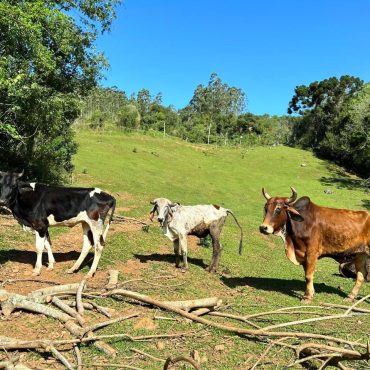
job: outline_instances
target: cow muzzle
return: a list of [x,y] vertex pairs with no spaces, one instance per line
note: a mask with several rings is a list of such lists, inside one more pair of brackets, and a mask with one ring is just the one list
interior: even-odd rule
[[261,233],[266,235],[273,234],[274,230],[271,226],[263,224],[261,225],[260,225],[259,229]]

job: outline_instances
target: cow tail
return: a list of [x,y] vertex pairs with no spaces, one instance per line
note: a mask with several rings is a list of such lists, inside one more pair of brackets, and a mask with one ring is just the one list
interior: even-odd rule
[[231,214],[240,230],[240,236],[239,251],[239,255],[242,255],[243,247],[243,230],[237,219],[234,214],[230,209],[227,209],[227,214]]
[[115,210],[116,206],[116,200],[113,196],[112,198],[112,201],[110,206],[111,212],[108,222],[108,223],[104,231],[103,235],[103,239],[105,242],[107,234],[111,223],[112,223]]

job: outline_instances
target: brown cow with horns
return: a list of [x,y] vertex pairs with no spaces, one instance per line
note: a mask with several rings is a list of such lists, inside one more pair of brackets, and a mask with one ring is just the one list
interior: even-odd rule
[[264,208],[265,212],[264,219],[259,231],[264,234],[273,234],[281,236],[285,242],[285,249],[288,259],[296,265],[303,265],[306,281],[306,289],[303,299],[304,303],[310,303],[314,295],[313,278],[317,260],[323,257],[330,257],[341,263],[350,261],[354,262],[356,270],[356,282],[348,298],[352,300],[356,298],[366,276],[366,260],[370,253],[370,214],[366,211],[356,211],[321,207],[311,202],[310,198],[304,196],[297,200],[297,192],[292,188],[292,197],[271,197],[263,187],[262,192],[267,201]]

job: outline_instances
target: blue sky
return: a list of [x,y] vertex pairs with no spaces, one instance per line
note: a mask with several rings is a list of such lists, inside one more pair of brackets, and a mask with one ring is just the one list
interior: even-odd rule
[[248,98],[247,110],[256,114],[285,114],[289,101],[293,95],[295,86],[330,77],[348,74],[362,78],[366,82],[370,81],[370,0],[268,0],[264,1],[220,0],[126,0],[118,9],[118,16],[113,25],[111,32],[100,37],[96,47],[104,53],[111,65],[102,84],[106,86],[116,86],[129,94],[146,87],[154,94],[162,92],[164,105],[172,104],[177,108],[182,108],[189,102],[196,87],[200,83],[207,84],[210,74],[215,71],[225,83],[244,89]]

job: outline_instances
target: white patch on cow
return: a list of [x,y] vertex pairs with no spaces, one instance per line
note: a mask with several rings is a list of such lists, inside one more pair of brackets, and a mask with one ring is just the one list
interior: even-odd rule
[[103,191],[99,188],[96,188],[89,193],[91,198],[92,197],[93,197],[95,193],[101,194],[100,193]]
[[79,223],[86,221],[85,222],[89,223],[90,220],[88,216],[86,211],[82,211],[77,215],[76,216],[66,220],[60,221],[56,221],[54,216],[55,215],[51,214],[47,217],[49,224],[49,226],[63,226],[72,227]]
[[30,188],[31,186],[34,192],[36,184],[35,182],[34,182],[30,183],[29,182]]
[[281,240],[282,238],[284,244],[286,244],[286,232],[285,225],[283,228],[279,230],[276,234],[277,236],[281,237]]
[[29,232],[34,234],[35,232],[32,228],[24,225],[21,225],[24,232]]
[[[268,234],[273,234],[274,232],[274,230],[272,226],[264,224],[261,225],[267,228],[264,231]],[[282,236],[280,234],[280,230],[276,235]]]

